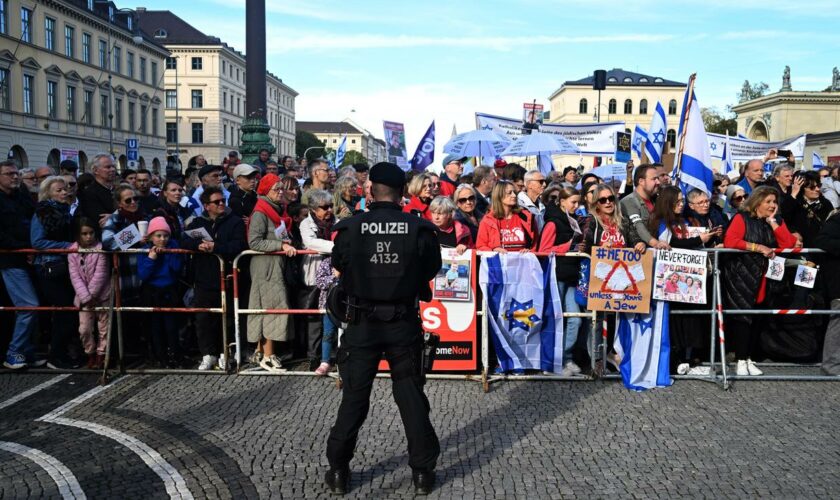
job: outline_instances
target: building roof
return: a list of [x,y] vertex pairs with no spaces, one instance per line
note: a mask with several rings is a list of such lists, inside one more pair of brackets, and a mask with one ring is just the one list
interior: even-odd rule
[[[685,87],[688,84],[665,79],[661,77],[627,71],[620,68],[615,68],[607,72],[607,86],[649,86],[672,87]],[[594,74],[579,80],[564,82],[564,85],[583,85],[592,86],[594,81]]]
[[307,121],[296,122],[296,129],[313,133],[342,134],[363,134],[363,132],[346,122],[329,122]]
[[168,10],[162,11],[148,10],[142,7],[136,9],[141,30],[161,43],[176,45],[222,45],[221,39],[206,35],[173,13]]

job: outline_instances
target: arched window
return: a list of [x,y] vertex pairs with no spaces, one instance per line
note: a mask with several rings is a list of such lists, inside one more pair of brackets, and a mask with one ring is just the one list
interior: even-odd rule
[[611,114],[616,114],[617,110],[617,103],[615,99],[610,99],[608,106],[608,113]]
[[676,146],[676,133],[674,129],[669,129],[667,132],[667,140],[669,144],[671,149],[674,149]]
[[580,100],[579,105],[579,113],[582,114],[587,114],[588,110],[588,104],[587,99],[584,98]]
[[624,114],[632,114],[632,100],[628,99],[624,101]]
[[642,99],[640,102],[639,107],[639,114],[645,115],[648,111],[648,103],[646,99]]
[[677,104],[676,100],[673,99],[669,101],[668,110],[668,114],[671,115],[676,115],[677,111]]

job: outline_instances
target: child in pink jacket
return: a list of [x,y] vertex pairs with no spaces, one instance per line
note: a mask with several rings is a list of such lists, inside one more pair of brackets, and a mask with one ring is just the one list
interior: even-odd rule
[[[70,278],[76,293],[75,305],[83,308],[108,306],[111,292],[109,255],[100,253],[71,253],[68,257]],[[110,316],[109,311],[89,311],[81,310],[79,314],[79,332],[84,349],[88,356],[87,369],[101,369],[104,362]],[[81,218],[78,225],[76,241],[70,248],[71,250],[84,249],[102,249],[101,243],[97,241],[95,224],[87,219]],[[98,327],[99,336],[98,343],[94,340],[94,326]]]

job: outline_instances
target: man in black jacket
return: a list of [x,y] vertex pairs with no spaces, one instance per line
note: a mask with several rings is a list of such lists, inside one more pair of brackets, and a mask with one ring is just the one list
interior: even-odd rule
[[[31,248],[30,239],[30,222],[36,207],[25,190],[20,189],[21,181],[16,164],[12,161],[0,162],[0,249],[11,250]],[[22,254],[0,254],[0,272],[7,291],[15,307],[38,307],[37,295],[29,275],[27,256]],[[17,311],[14,329],[4,362],[4,366],[11,369],[21,369],[27,366],[42,366],[44,362],[35,360],[31,337],[34,327],[35,313],[31,311]]]
[[113,190],[116,171],[113,157],[106,153],[100,153],[95,156],[91,164],[95,182],[78,194],[79,206],[77,213],[94,221],[98,221],[100,228],[104,226],[108,218],[115,211],[115,203],[113,197]]
[[[204,211],[201,216],[195,217],[185,231],[205,229],[210,239],[195,234],[185,237],[182,243],[183,248],[215,255],[200,255],[195,257],[193,264],[195,272],[194,295],[194,308],[218,308],[221,304],[221,285],[220,268],[217,255],[221,256],[225,263],[225,276],[230,272],[233,259],[240,253],[248,248],[243,220],[231,212],[225,205],[224,193],[217,187],[208,187],[200,196]],[[216,355],[222,342],[221,335],[222,319],[218,313],[196,313],[196,328],[199,350],[203,357],[198,370],[211,370],[217,363],[219,359]],[[232,295],[227,292],[228,314],[224,319],[228,323],[228,332],[232,332]]]
[[244,164],[240,164],[233,171],[235,186],[230,189],[229,205],[234,214],[242,218],[249,218],[257,202],[256,183],[256,177],[258,173],[258,169],[250,165]]

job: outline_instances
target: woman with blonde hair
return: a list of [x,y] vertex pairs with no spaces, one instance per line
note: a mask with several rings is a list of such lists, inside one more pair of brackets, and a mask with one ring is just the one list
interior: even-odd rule
[[515,186],[510,181],[498,181],[491,193],[490,211],[484,216],[479,225],[476,247],[478,250],[493,251],[504,253],[511,250],[520,251],[535,250],[537,242],[536,233],[536,226],[532,214],[518,206]]
[[403,207],[403,212],[417,215],[431,221],[431,214],[429,206],[434,196],[433,191],[433,182],[431,174],[425,172],[416,175],[409,181],[407,189],[409,200]]

